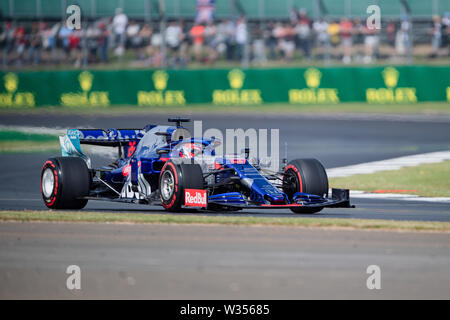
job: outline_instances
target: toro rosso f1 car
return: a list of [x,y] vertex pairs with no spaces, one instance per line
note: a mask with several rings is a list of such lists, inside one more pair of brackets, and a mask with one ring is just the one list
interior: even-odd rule
[[[245,149],[244,156],[216,156],[215,149],[221,142],[217,139],[192,138],[189,131],[181,125],[190,119],[168,119],[175,125],[148,125],[142,129],[69,129],[66,135],[60,138],[62,157],[50,158],[44,163],[41,174],[41,192],[45,205],[52,209],[82,209],[89,200],[102,200],[153,205],[161,205],[168,211],[180,211],[184,208],[195,208],[220,211],[234,211],[246,208],[268,209],[273,208],[285,208],[297,213],[317,213],[325,207],[350,207],[349,190],[343,189],[333,189],[329,198],[328,178],[324,167],[316,159],[298,159],[288,162],[284,158],[282,169],[277,172],[268,170],[256,160],[252,162],[248,159],[249,150]],[[92,168],[90,158],[81,150],[81,144],[116,147],[119,155],[110,165],[99,168]]]

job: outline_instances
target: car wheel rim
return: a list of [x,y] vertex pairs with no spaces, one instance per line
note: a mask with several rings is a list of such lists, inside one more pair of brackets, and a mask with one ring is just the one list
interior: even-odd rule
[[175,186],[174,181],[174,177],[171,171],[165,171],[162,177],[161,184],[161,194],[163,199],[165,200],[169,200],[172,196],[174,192]]
[[296,175],[290,168],[285,174],[283,181],[283,187],[284,191],[288,196],[290,199],[298,190],[298,183]]
[[48,198],[52,195],[54,188],[55,181],[53,173],[51,169],[49,168],[47,168],[44,172],[42,178],[42,190],[45,197]]

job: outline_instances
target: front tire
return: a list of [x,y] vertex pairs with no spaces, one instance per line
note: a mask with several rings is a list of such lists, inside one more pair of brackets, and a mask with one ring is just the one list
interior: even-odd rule
[[57,157],[49,159],[44,163],[41,174],[41,192],[45,205],[51,209],[80,209],[84,208],[88,201],[87,199],[79,199],[89,195],[91,180],[90,172],[84,160],[80,158],[72,157]]
[[176,164],[172,161],[169,160],[164,166],[160,174],[159,183],[160,199],[164,208],[168,211],[174,212],[181,211],[181,207],[185,202],[185,189],[204,189],[204,181],[201,166],[197,164]]
[[[283,176],[283,190],[288,196],[291,201],[294,194],[297,192],[312,194],[323,197],[328,195],[328,178],[324,167],[317,159],[294,159],[286,167]],[[321,211],[324,207],[299,207],[297,208],[291,208],[292,212],[300,214],[312,214]]]

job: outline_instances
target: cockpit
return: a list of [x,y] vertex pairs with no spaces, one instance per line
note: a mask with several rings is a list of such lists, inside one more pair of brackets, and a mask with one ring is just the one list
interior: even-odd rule
[[135,154],[143,158],[157,158],[164,154],[171,158],[193,158],[202,155],[210,156],[214,155],[214,149],[217,145],[221,145],[219,140],[212,138],[213,139],[191,138],[191,133],[185,128],[181,127],[181,123],[178,123],[179,119],[174,119],[173,122],[177,121],[177,126],[153,126],[149,127],[144,135],[141,139],[136,149]]

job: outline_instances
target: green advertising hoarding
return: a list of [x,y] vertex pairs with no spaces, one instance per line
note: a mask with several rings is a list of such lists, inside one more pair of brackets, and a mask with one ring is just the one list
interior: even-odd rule
[[0,107],[36,107],[40,106],[103,107],[113,105],[127,105],[148,106],[165,105],[169,106],[206,103],[217,105],[256,105],[266,103],[289,103],[298,105],[331,104],[344,102],[391,103],[414,103],[426,101],[450,101],[450,66],[400,66],[396,67],[349,67],[273,69],[217,69],[193,70],[110,70],[15,72],[0,72]]

